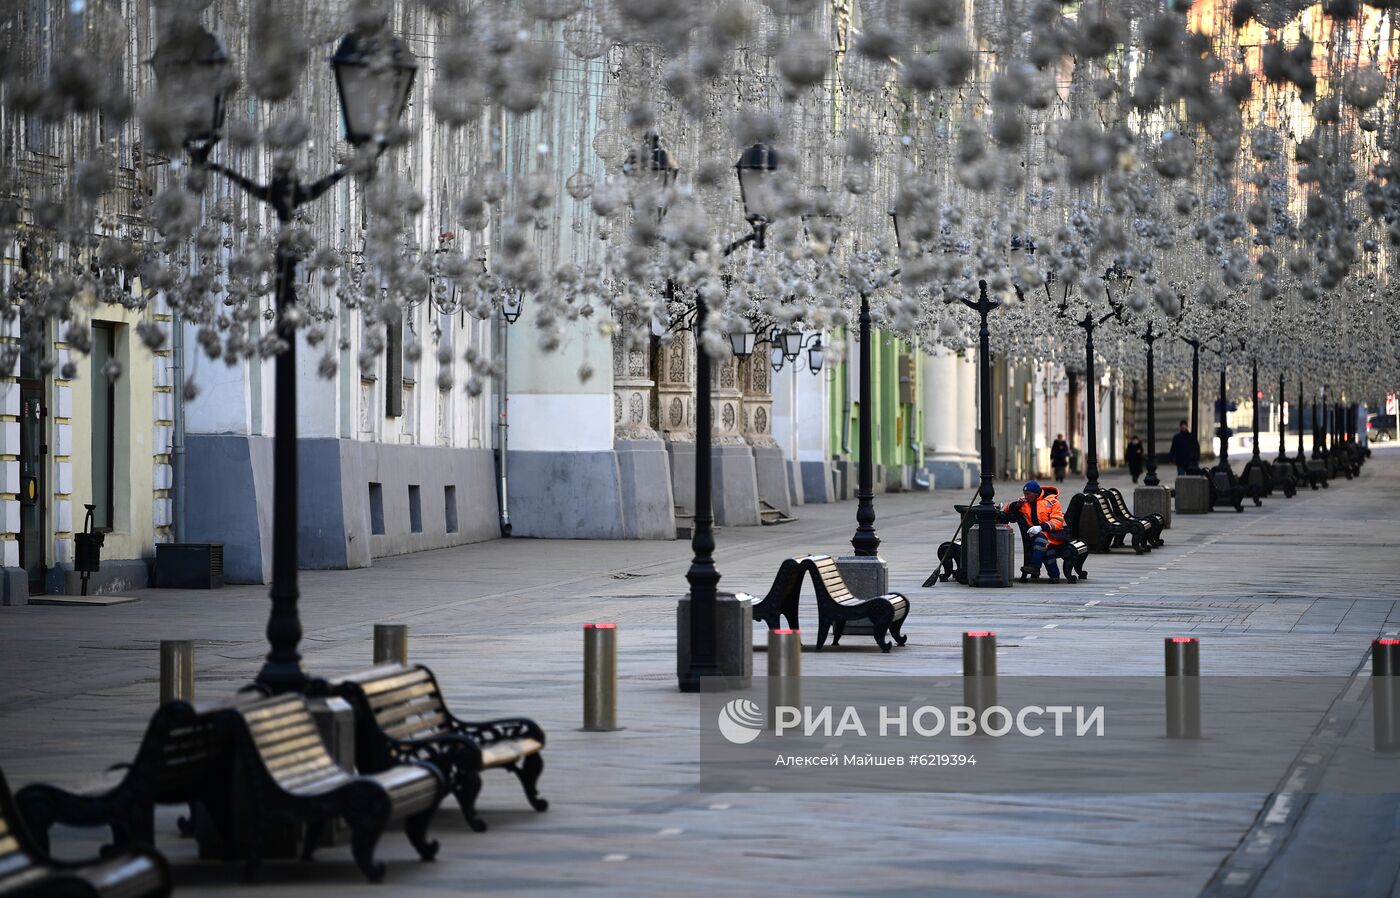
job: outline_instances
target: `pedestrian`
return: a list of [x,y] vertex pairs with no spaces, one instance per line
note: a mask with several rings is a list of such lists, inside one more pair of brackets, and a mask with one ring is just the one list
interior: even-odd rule
[[1176,464],[1178,475],[1183,475],[1198,466],[1200,455],[1200,450],[1198,442],[1194,434],[1189,429],[1188,421],[1184,419],[1179,422],[1179,430],[1173,437],[1169,452],[1169,459]]
[[[1063,511],[1058,500],[1058,487],[1042,487],[1037,481],[1032,480],[1023,485],[1023,497],[1010,503],[1002,509],[1005,516],[1018,516],[1025,526],[1024,533],[1027,541],[1026,562],[1021,569],[1023,574],[1036,575],[1042,563],[1048,571],[1050,583],[1059,583],[1060,577],[1057,561],[1058,553],[1051,551],[1066,544],[1070,537]],[[1073,583],[1077,578],[1067,568],[1066,577]]]
[[1142,472],[1144,464],[1144,447],[1139,437],[1135,434],[1130,437],[1125,450],[1125,457],[1133,483],[1137,483]]
[[1055,480],[1062,483],[1065,479],[1066,471],[1069,463],[1070,449],[1061,432],[1052,443],[1050,450],[1050,457]]

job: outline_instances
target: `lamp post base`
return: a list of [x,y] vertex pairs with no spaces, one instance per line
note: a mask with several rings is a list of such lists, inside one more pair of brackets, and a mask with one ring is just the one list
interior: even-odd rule
[[677,673],[679,688],[684,692],[700,692],[703,679],[705,691],[729,691],[751,687],[752,673],[752,598],[745,594],[719,592],[716,597],[715,629],[716,657],[719,675],[697,678],[690,675],[690,595],[680,599],[677,608]]
[[1011,586],[1018,556],[1015,533],[1009,524],[994,524],[994,537],[990,564],[985,564],[982,555],[982,528],[980,520],[969,528],[967,540],[968,585],[981,588],[1001,588]]
[[[863,556],[849,555],[837,558],[837,567],[847,587],[853,595],[861,599],[867,599],[886,594],[888,590],[888,564],[878,556]],[[852,635],[873,635],[873,629],[869,623],[864,621],[852,621],[846,625],[845,634]]]

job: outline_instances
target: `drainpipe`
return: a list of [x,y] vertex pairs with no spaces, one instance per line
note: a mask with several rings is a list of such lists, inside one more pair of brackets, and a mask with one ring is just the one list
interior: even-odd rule
[[508,486],[508,335],[508,324],[499,308],[496,314],[497,337],[501,367],[501,372],[497,382],[497,437],[498,461],[498,512],[501,536],[510,538],[512,530],[509,515]]
[[172,309],[172,345],[173,373],[172,414],[173,432],[171,456],[173,487],[172,514],[175,543],[182,543],[187,535],[185,514],[186,452],[186,428],[184,398],[185,378],[183,324],[180,313]]

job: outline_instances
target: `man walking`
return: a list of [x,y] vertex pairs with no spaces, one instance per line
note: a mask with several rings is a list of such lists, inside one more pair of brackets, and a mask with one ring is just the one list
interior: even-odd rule
[[1064,439],[1064,435],[1060,432],[1050,446],[1050,458],[1056,482],[1061,482],[1065,481],[1065,473],[1069,463],[1070,452],[1068,444]]
[[1198,466],[1200,455],[1200,450],[1198,442],[1195,436],[1189,429],[1188,421],[1184,419],[1179,422],[1179,431],[1173,436],[1169,452],[1169,459],[1176,464],[1178,475],[1185,475],[1189,470]]

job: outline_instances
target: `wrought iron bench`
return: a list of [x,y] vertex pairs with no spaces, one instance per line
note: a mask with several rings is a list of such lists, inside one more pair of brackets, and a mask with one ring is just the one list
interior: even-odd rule
[[[798,629],[797,610],[803,572],[810,574],[816,598],[818,614],[818,636],[816,650],[821,652],[830,634],[833,646],[838,645],[848,623],[855,621],[869,621],[875,642],[883,652],[889,652],[894,644],[905,645],[908,639],[900,631],[909,610],[909,600],[901,593],[889,593],[868,599],[860,599],[849,591],[834,559],[826,555],[811,555],[787,559],[781,564],[772,589],[753,609],[754,619],[765,621],[771,630],[777,627],[779,616],[786,618],[791,628]],[[886,639],[887,634],[893,638],[893,643]]]
[[234,735],[239,764],[235,788],[247,807],[243,851],[247,878],[254,878],[263,858],[263,836],[270,823],[283,819],[307,825],[302,860],[310,860],[328,823],[343,817],[351,831],[351,847],[355,862],[370,881],[379,881],[385,874],[384,864],[374,862],[374,848],[388,823],[403,820],[406,836],[423,860],[432,860],[439,845],[427,839],[427,825],[445,793],[444,777],[432,764],[417,760],[368,775],[354,776],[338,766],[329,754],[302,695],[289,694],[224,707],[215,713]]
[[7,898],[65,898],[70,895],[88,898],[162,898],[171,894],[172,884],[168,863],[158,852],[148,847],[139,847],[123,852],[114,852],[103,859],[77,863],[54,861],[31,835],[4,778],[0,772],[0,896]]
[[[1057,546],[1047,546],[1045,560],[1056,559],[1064,564],[1066,582],[1072,583],[1088,577],[1084,569],[1090,551],[1088,544],[1079,539],[1072,538]],[[1023,551],[1023,567],[1030,566],[1031,539],[1028,534],[1029,524],[1018,515],[1014,520],[1020,531]],[[1040,573],[1038,568],[1034,573],[1028,574],[1023,571],[1020,576],[1020,583],[1040,579]]]
[[[1143,554],[1150,550],[1144,524],[1136,519],[1125,520],[1118,517],[1106,496],[1101,492],[1075,494],[1066,513],[1067,522],[1074,537],[1087,543],[1092,551],[1108,553],[1113,548],[1121,548],[1129,544],[1135,553]],[[1093,516],[1097,538],[1090,540],[1086,531],[1086,516]]]
[[476,813],[475,802],[481,788],[481,772],[490,769],[506,769],[518,777],[530,806],[541,812],[548,808],[548,802],[538,794],[537,785],[543,770],[544,731],[530,718],[514,718],[475,722],[463,721],[449,712],[435,677],[428,667],[388,664],[333,681],[329,688],[354,706],[356,725],[356,758],[360,771],[374,773],[415,762],[429,762],[444,775],[449,790],[454,794],[469,826],[478,833],[488,828]]
[[[1209,475],[1212,508],[1219,507],[1232,507],[1238,512],[1243,512],[1243,503],[1246,496],[1246,490],[1238,481],[1232,469],[1218,466],[1210,470]],[[1256,495],[1254,501],[1256,505],[1263,504]]]
[[1121,491],[1114,487],[1110,487],[1103,490],[1115,514],[1121,520],[1130,521],[1140,521],[1143,525],[1146,539],[1150,547],[1155,548],[1165,544],[1162,534],[1165,526],[1165,519],[1159,513],[1151,513],[1145,516],[1134,515],[1130,510]]
[[226,787],[232,772],[232,741],[210,716],[202,715],[186,702],[174,701],[161,706],[152,717],[133,761],[115,766],[100,780],[81,790],[70,791],[45,783],[30,784],[14,796],[36,845],[47,852],[49,828],[56,823],[74,826],[110,826],[114,847],[154,846],[154,811],[157,804],[203,805],[215,825],[226,829],[228,797]]
[[1329,479],[1325,468],[1320,463],[1312,462],[1299,455],[1291,460],[1297,478],[1300,483],[1307,483],[1312,490],[1316,491],[1320,487],[1325,489],[1329,487]]
[[940,544],[937,550],[938,564],[922,585],[926,589],[938,582],[945,582],[952,578],[960,583],[966,584],[966,561],[964,553],[964,541],[969,527],[975,524],[970,505],[955,505],[954,509],[960,516],[959,528],[953,538]]

